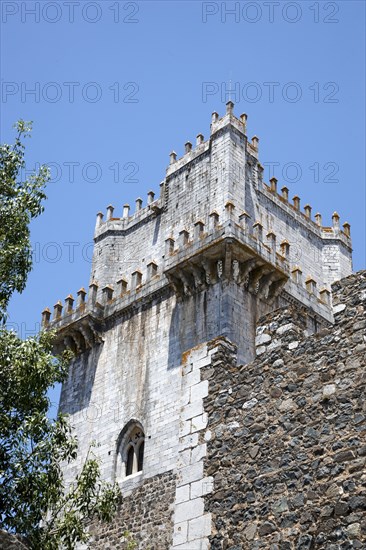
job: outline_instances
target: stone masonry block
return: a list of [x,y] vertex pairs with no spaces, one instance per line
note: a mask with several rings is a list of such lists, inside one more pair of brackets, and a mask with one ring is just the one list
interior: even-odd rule
[[177,463],[178,468],[183,468],[181,467],[189,466],[191,462],[191,449],[187,449],[179,453],[179,455]]
[[189,373],[183,377],[183,386],[185,387],[189,386],[190,387],[194,385],[199,383],[201,379],[200,371],[198,370],[193,370],[193,371]]
[[194,463],[199,461],[206,456],[207,452],[207,444],[205,443],[206,444],[201,444],[191,450],[191,463]]
[[192,500],[175,505],[175,523],[180,523],[191,519],[196,518],[203,515],[204,509],[204,501],[201,497],[196,499]]
[[191,428],[191,433],[193,433],[201,430],[206,428],[208,421],[208,417],[207,413],[205,413],[192,419]]
[[208,380],[205,380],[191,387],[191,402],[195,402],[197,400],[202,399],[208,395]]
[[187,352],[185,352],[186,358],[186,363],[194,363],[208,355],[207,346],[206,342],[193,348]]
[[200,415],[202,415],[203,411],[203,403],[201,399],[196,401],[195,401],[183,407],[181,415],[182,420],[186,420],[191,419]]
[[197,432],[192,434],[188,435],[181,438],[179,446],[179,451],[181,451],[185,449],[195,447],[198,443],[198,436]]
[[188,435],[190,432],[191,434],[191,421],[189,420],[185,420],[187,421],[181,421],[179,427],[179,436],[182,437]]
[[198,480],[203,477],[203,460],[194,464],[181,468],[178,472],[177,485],[178,487]]
[[209,356],[205,356],[207,357],[204,357],[195,362],[193,366],[193,370],[200,369],[211,364],[211,357]]
[[180,545],[183,543],[187,542],[188,532],[188,523],[189,522],[185,521],[180,523],[175,524],[174,528],[173,537],[173,547],[175,547],[175,545]]
[[[190,486],[189,484],[178,487],[177,486],[176,492],[176,496],[175,500],[176,504],[178,504],[190,500]],[[197,495],[200,496],[202,495]]]
[[197,518],[193,519],[188,522],[188,541],[190,541],[211,535],[211,514],[205,514]]
[[210,477],[206,477],[200,480],[191,483],[190,495],[192,499],[200,497],[210,493],[213,489],[213,479],[210,475]]

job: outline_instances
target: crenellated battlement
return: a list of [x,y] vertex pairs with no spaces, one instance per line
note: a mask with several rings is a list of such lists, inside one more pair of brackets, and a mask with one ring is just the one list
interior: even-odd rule
[[[72,340],[74,332],[93,321],[89,336],[82,334],[75,340],[73,348],[79,350],[86,349],[95,343],[96,326],[103,323],[111,316],[128,310],[134,305],[138,308],[144,301],[149,300],[157,292],[167,291],[167,287],[171,287],[181,299],[225,279],[231,279],[256,296],[270,302],[274,300],[287,284],[290,288],[290,294],[300,303],[310,305],[318,315],[329,321],[332,319],[331,309],[330,290],[322,285],[321,281],[314,279],[312,274],[303,274],[300,266],[289,264],[290,244],[286,239],[278,244],[277,235],[272,231],[265,233],[260,222],[250,223],[250,216],[244,212],[237,214],[234,205],[228,201],[226,205],[226,215],[223,220],[215,211],[208,215],[209,221],[207,225],[201,220],[196,221],[193,225],[180,231],[176,239],[171,235],[165,241],[164,261],[160,264],[153,260],[149,260],[144,271],[142,266],[127,273],[118,280],[114,280],[102,287],[95,280],[90,283],[88,297],[84,287],[77,292],[77,300],[70,294],[66,297],[64,306],[60,300],[55,304],[52,319],[50,309],[46,308],[42,313],[42,326],[46,328],[55,328],[62,332],[63,327],[69,327],[68,335]],[[227,241],[230,241],[231,249],[228,256]],[[104,223],[116,220],[112,217]]]
[[149,191],[147,197],[147,202],[146,206],[143,206],[143,201],[140,197],[135,200],[135,210],[133,214],[130,213],[130,205],[124,203],[121,217],[116,217],[114,214],[116,209],[111,205],[109,205],[106,210],[106,216],[105,221],[103,212],[98,212],[97,215],[94,236],[95,239],[104,233],[112,230],[122,230],[133,227],[133,226],[150,217],[153,217],[160,213],[164,206],[164,198],[163,194],[164,190],[164,181],[161,184],[161,193],[159,198],[155,199],[155,194],[153,191]]
[[92,324],[91,334],[97,333],[109,317],[150,301],[156,292],[184,301],[217,285],[233,284],[250,294],[266,308],[283,301],[299,304],[311,311],[313,316],[328,322],[332,322],[330,283],[351,273],[351,249],[350,226],[346,221],[341,229],[339,215],[334,211],[331,227],[323,226],[319,212],[312,218],[312,208],[308,203],[301,209],[301,198],[295,195],[290,203],[288,187],[283,187],[278,193],[278,180],[273,177],[268,184],[263,181],[263,168],[259,161],[259,140],[255,135],[250,142],[247,137],[247,114],[235,117],[233,103],[228,101],[226,112],[221,118],[214,112],[211,120],[210,137],[205,142],[203,134],[198,133],[195,148],[189,140],[184,144],[184,155],[178,159],[175,152],[171,152],[165,178],[160,184],[159,198],[153,191],[148,191],[146,203],[138,196],[133,213],[129,204],[124,204],[118,213],[112,205],[107,206],[106,214],[98,212],[94,236],[95,244],[89,294],[80,289],[75,307],[73,297],[69,294],[64,305],[57,302],[52,320],[49,309],[43,311],[43,326],[54,326],[63,331],[66,326]]

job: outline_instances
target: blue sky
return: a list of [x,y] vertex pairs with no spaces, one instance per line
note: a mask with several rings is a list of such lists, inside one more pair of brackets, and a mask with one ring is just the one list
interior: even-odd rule
[[256,134],[260,139],[260,156],[267,182],[271,166],[280,186],[286,185],[306,203],[323,214],[323,224],[329,225],[333,210],[340,212],[341,222],[350,221],[354,248],[354,269],[365,268],[365,3],[361,1],[322,2],[175,2],[71,1],[17,2],[1,0],[1,141],[13,141],[12,124],[19,118],[34,121],[33,138],[27,142],[27,167],[32,168],[38,163],[52,163],[53,183],[49,184],[45,213],[32,224],[34,266],[25,293],[12,299],[9,319],[23,336],[36,331],[42,309],[88,285],[92,240],[96,213],[112,203],[118,216],[125,202],[132,204],[139,195],[145,200],[150,188],[158,194],[172,148],[181,156],[187,139],[194,143],[198,132],[208,137],[211,111],[224,112],[230,78],[236,115],[247,112],[249,137]]

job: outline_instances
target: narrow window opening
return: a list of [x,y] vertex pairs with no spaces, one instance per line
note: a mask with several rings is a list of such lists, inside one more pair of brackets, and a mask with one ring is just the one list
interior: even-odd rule
[[143,467],[144,449],[144,442],[143,440],[138,449],[138,471],[142,471]]
[[134,450],[133,446],[130,446],[127,453],[126,472],[126,476],[128,476],[132,474],[133,473],[134,457]]

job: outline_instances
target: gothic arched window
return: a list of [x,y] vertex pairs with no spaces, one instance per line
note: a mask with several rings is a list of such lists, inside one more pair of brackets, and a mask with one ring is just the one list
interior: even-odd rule
[[144,442],[145,438],[143,429],[140,423],[131,420],[122,431],[118,439],[117,450],[116,473],[116,479],[122,479],[139,472],[143,470],[144,452]]

